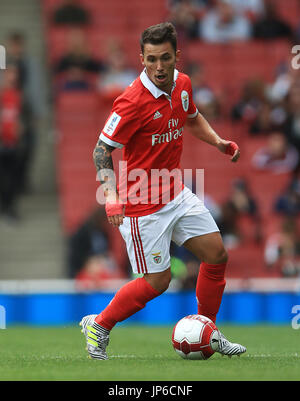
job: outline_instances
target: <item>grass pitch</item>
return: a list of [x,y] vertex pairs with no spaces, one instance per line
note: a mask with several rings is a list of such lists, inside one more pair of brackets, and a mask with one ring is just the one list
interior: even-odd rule
[[171,341],[172,327],[121,326],[112,331],[108,352],[110,359],[106,361],[89,360],[85,348],[85,339],[78,327],[45,328],[21,327],[10,327],[0,331],[0,381],[147,381],[239,381],[243,380],[260,381],[300,381],[300,354],[299,345],[300,331],[288,326],[221,326],[221,330],[230,340],[239,342],[247,346],[247,353],[239,357],[223,357],[217,353],[205,361],[193,361],[181,359],[172,348]]

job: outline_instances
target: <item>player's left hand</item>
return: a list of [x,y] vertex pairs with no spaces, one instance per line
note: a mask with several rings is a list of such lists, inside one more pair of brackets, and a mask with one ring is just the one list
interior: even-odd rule
[[235,142],[226,140],[222,140],[217,146],[220,151],[226,154],[228,154],[232,156],[231,159],[232,162],[237,162],[240,156],[240,151],[238,146]]

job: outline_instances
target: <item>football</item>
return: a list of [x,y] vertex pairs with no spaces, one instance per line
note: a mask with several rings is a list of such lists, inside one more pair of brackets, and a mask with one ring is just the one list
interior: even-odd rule
[[174,327],[172,334],[172,343],[176,353],[185,359],[200,360],[204,360],[209,358],[214,354],[218,347],[219,335],[217,326],[208,318],[202,315],[188,315],[180,320]]

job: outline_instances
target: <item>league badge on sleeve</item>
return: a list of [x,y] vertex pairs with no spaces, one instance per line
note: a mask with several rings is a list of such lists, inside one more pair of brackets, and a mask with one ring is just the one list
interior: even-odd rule
[[115,130],[121,119],[121,116],[120,116],[115,112],[114,111],[106,123],[104,128],[103,131],[105,133],[110,136],[112,135]]

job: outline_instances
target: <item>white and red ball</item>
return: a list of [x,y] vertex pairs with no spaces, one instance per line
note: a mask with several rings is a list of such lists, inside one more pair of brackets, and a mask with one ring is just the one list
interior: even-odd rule
[[172,343],[176,353],[185,359],[201,360],[210,358],[214,354],[218,347],[219,334],[216,326],[214,322],[208,318],[202,315],[188,315],[177,322],[173,330],[172,337]]

